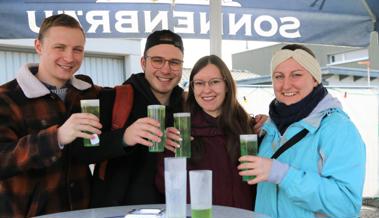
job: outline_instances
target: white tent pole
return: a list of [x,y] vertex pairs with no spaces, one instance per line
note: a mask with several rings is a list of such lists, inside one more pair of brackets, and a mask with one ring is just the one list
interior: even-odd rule
[[373,30],[370,35],[370,42],[368,50],[369,50],[369,68],[372,69],[379,69],[379,47],[378,30],[374,29],[376,28],[376,22],[377,18],[373,12],[372,11],[366,0],[362,0],[362,2],[366,9],[372,21],[372,26]]
[[371,69],[379,70],[379,41],[378,32],[374,31],[372,31],[370,35],[370,44],[368,49],[369,53],[369,64]]
[[210,0],[210,50],[210,54],[213,54],[218,56],[221,57],[222,51],[222,23],[221,10],[222,12],[221,0]]

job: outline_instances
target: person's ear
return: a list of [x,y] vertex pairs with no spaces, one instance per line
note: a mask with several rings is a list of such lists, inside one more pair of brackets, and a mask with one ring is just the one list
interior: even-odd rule
[[[318,83],[316,79],[314,79],[314,87],[317,87],[318,85]],[[320,83],[321,83],[321,82],[320,81]]]
[[34,43],[34,47],[37,54],[41,54],[42,52],[42,44],[41,40],[37,39],[35,39]]
[[144,73],[146,66],[146,61],[145,57],[141,57],[140,62],[141,67]]

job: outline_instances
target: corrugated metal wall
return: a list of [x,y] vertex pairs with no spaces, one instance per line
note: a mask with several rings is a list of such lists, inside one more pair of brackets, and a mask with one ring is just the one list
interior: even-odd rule
[[125,80],[124,67],[124,59],[121,57],[95,57],[87,56],[82,64],[81,68],[80,68],[78,73],[83,74],[89,75],[92,79],[94,83],[102,86],[107,86],[111,87],[122,84]]
[[[94,83],[103,86],[108,86],[112,87],[120,84],[125,80],[124,65],[124,58],[117,56],[109,56],[91,55],[86,54],[84,61],[78,73],[83,74],[89,75],[93,79]],[[25,63],[38,63],[39,59],[38,55],[33,51],[16,51],[10,50],[0,49],[0,84],[7,82],[15,78],[16,73],[21,65]]]
[[15,78],[16,73],[20,67],[23,63],[32,62],[38,62],[38,57],[35,53],[28,52],[8,51],[0,50],[0,83],[2,84],[11,80]]

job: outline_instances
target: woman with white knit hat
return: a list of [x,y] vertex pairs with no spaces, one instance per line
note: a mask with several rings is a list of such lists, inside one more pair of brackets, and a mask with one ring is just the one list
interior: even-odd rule
[[256,177],[247,182],[252,185],[258,183],[255,211],[275,217],[295,218],[320,217],[359,217],[365,173],[365,145],[357,129],[348,116],[342,109],[340,102],[329,94],[323,86],[320,66],[312,51],[303,45],[292,44],[284,47],[273,55],[271,63],[272,80],[275,96],[269,107],[270,118],[262,128],[263,139],[259,147],[258,156],[244,156],[240,158],[240,175],[250,175]]

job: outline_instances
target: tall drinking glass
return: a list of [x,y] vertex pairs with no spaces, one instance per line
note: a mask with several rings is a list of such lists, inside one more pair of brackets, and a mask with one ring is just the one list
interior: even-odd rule
[[[163,105],[148,105],[147,109],[147,113],[148,117],[152,118],[156,120],[160,123],[160,131],[161,129],[162,133],[165,133],[165,106]],[[152,140],[153,146],[149,147],[149,151],[152,152],[163,152],[164,150],[165,139],[164,134],[161,139],[161,142],[153,142]]]
[[[192,218],[212,218],[212,171],[208,170],[193,170],[189,172],[190,182],[190,190],[191,208]],[[217,190],[220,191],[222,190]]]
[[[80,102],[81,106],[81,111],[86,113],[90,113],[93,114],[99,118],[100,118],[100,106],[99,99],[89,99],[85,100],[81,100]],[[85,147],[98,146],[99,146],[99,138],[97,134],[94,134],[94,137],[90,139],[83,139],[83,143]]]
[[[252,155],[252,156],[256,156],[257,154],[257,135],[255,134],[247,134],[243,135],[240,135],[240,150],[241,156]],[[255,176],[243,176],[243,181],[248,181],[255,178]]]
[[191,130],[191,118],[190,113],[174,113],[174,127],[180,131],[180,136],[181,134],[182,141],[179,142],[181,148],[177,148],[176,151],[175,156],[178,157],[185,157],[190,158],[191,156],[191,142],[190,138]]
[[186,187],[187,183],[186,158],[181,158],[171,157],[169,158],[165,158],[164,161],[165,193],[166,199],[166,218],[186,218],[186,197],[187,191]]

